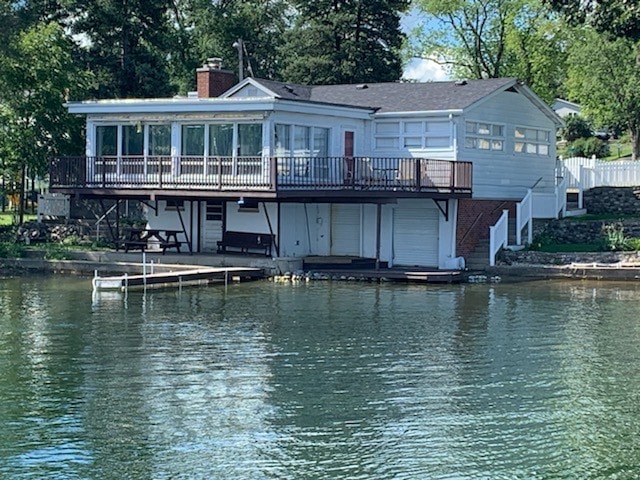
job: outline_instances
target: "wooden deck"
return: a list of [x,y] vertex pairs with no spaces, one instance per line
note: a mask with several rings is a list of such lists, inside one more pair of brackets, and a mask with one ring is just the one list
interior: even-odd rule
[[255,279],[264,277],[264,270],[257,268],[235,267],[228,267],[208,268],[194,268],[175,271],[133,275],[123,275],[104,277],[97,276],[93,278],[93,290],[119,290],[153,288],[177,287],[206,284],[214,282],[233,281],[244,279]]

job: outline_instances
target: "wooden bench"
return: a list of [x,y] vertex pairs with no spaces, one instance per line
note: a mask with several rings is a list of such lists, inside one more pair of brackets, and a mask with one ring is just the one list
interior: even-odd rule
[[265,256],[270,256],[273,242],[273,236],[269,234],[245,232],[227,231],[223,233],[223,239],[217,242],[218,248],[218,253],[226,253],[228,247],[240,249],[240,252],[245,253],[252,253],[248,250],[263,250]]

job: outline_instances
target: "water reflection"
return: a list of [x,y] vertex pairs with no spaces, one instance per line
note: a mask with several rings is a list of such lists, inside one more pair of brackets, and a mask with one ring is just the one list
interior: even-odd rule
[[638,341],[640,334],[635,307],[640,291],[634,284],[541,282],[532,284],[440,286],[317,283],[306,285],[244,284],[221,287],[139,292],[91,299],[90,280],[49,278],[0,279],[0,478],[217,478],[285,479],[546,478],[632,478],[640,473]]

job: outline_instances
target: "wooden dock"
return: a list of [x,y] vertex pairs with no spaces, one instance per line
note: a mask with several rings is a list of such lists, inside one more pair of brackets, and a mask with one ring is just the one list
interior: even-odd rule
[[179,287],[193,285],[199,285],[217,282],[239,281],[243,279],[255,279],[264,277],[264,271],[258,268],[232,267],[202,267],[200,268],[192,268],[176,271],[168,271],[155,273],[132,275],[122,275],[105,277],[95,276],[92,281],[94,291],[103,290],[119,290],[153,288]]

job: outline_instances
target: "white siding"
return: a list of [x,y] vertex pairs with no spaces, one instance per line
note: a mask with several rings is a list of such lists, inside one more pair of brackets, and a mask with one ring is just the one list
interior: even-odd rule
[[361,205],[357,204],[333,204],[331,211],[331,255],[339,255],[360,256],[361,252],[361,232],[362,228],[361,223]]
[[[468,111],[464,117],[458,117],[458,141],[459,149],[458,160],[473,161],[473,198],[503,198],[520,199],[525,195],[527,190],[535,185],[538,192],[552,192],[555,185],[555,126],[551,119],[547,116],[524,95],[513,92],[502,92],[489,100]],[[502,152],[465,148],[465,121],[482,121],[505,125],[505,144]],[[516,126],[522,126],[543,129],[551,131],[549,156],[514,153],[514,132]]]
[[[261,201],[258,205],[257,211],[242,210],[236,202],[226,202],[226,229],[230,231],[235,231],[270,234],[269,224],[265,212],[264,205]],[[267,210],[274,234],[277,233],[277,205],[274,203],[266,203]]]
[[439,210],[432,204],[394,209],[393,222],[393,264],[408,266],[428,266],[437,267],[439,263]]

